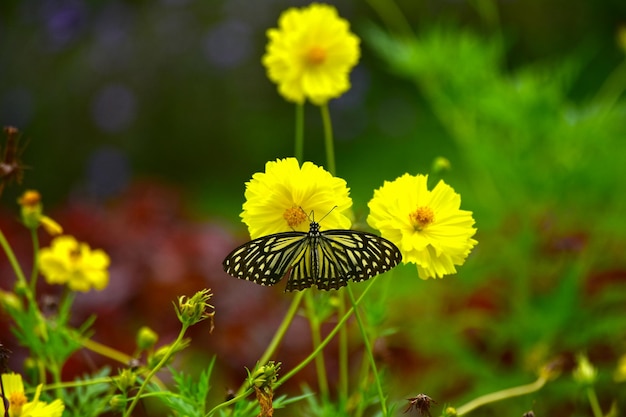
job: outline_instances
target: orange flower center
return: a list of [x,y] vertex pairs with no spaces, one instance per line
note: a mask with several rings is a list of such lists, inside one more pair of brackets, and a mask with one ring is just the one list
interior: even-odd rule
[[72,261],[70,262],[76,263],[80,261],[82,255],[79,247],[77,246],[75,247],[70,249],[69,252],[69,259]]
[[298,207],[294,206],[294,207],[289,208],[282,214],[287,223],[289,227],[294,228],[299,225],[307,219],[307,215],[302,208],[298,206]]
[[22,408],[27,402],[27,398],[23,392],[14,392],[9,395],[9,400],[10,408],[12,412],[12,415],[19,416],[22,412]]
[[306,60],[310,65],[315,66],[322,64],[326,59],[327,54],[325,49],[318,46],[312,46],[308,51],[306,55]]
[[425,206],[421,206],[423,207],[418,207],[415,211],[409,214],[409,217],[416,231],[417,230],[423,230],[425,227],[434,222],[434,213],[431,208]]

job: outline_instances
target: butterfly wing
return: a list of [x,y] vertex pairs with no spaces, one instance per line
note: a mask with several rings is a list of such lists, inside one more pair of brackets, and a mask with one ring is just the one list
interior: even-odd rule
[[330,230],[321,232],[318,248],[319,258],[319,271],[316,285],[320,290],[337,289],[346,285],[348,281],[352,280],[356,282],[366,280],[391,269],[401,262],[402,256],[398,248],[391,242],[379,236],[370,233],[350,230]]
[[308,273],[309,287],[313,284],[314,280],[309,272],[312,268],[306,264],[308,259],[310,261],[309,239],[307,233],[294,231],[270,235],[258,238],[244,244],[232,251],[223,262],[224,271],[234,277],[254,282],[261,285],[274,285],[286,276],[290,276],[290,282],[295,275],[299,280],[295,289],[306,288],[307,281],[305,277]]

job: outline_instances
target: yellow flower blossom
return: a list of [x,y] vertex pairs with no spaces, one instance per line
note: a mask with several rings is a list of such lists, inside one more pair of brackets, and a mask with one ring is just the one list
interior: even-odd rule
[[425,279],[432,277],[442,277],[456,272],[455,265],[462,265],[477,241],[472,238],[476,231],[471,211],[460,210],[461,197],[450,187],[441,180],[431,192],[427,187],[427,176],[423,175],[414,176],[406,174],[391,182],[385,181],[384,185],[374,192],[374,196],[368,204],[370,211],[367,221],[370,226],[381,231],[382,236],[396,244],[402,252],[404,263],[416,263],[419,277]]
[[243,221],[248,227],[252,239],[271,234],[290,231],[309,231],[309,216],[312,212],[318,222],[323,216],[322,229],[349,229],[351,225],[349,210],[352,203],[345,180],[333,176],[327,171],[310,162],[305,162],[301,167],[295,157],[266,162],[265,172],[255,173],[250,181],[246,183],[245,201],[241,215]]
[[269,41],[266,52],[262,59],[269,78],[278,85],[279,92],[286,100],[302,104],[307,99],[317,105],[325,104],[329,99],[337,98],[350,88],[349,74],[360,58],[359,38],[350,32],[348,22],[338,16],[337,10],[331,5],[314,3],[304,8],[290,8],[281,14],[278,24],[279,28],[268,29],[267,34]]
[[[42,385],[38,385],[33,401],[29,402],[26,396],[21,375],[13,373],[1,375],[4,390],[4,394],[9,406],[9,417],[61,417],[64,410],[64,405],[61,400],[57,399],[49,404],[38,400],[41,393]],[[3,415],[5,415],[5,411],[4,404],[2,407]]]
[[39,264],[42,273],[49,284],[67,284],[71,290],[86,292],[93,288],[97,290],[102,290],[107,286],[109,278],[108,268],[110,261],[108,255],[101,250],[91,250],[87,244],[78,242],[73,236],[64,235],[56,238],[52,241],[51,246],[40,251]]

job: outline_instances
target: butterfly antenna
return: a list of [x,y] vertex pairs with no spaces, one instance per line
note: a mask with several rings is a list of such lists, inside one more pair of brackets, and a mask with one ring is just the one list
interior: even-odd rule
[[319,221],[320,222],[326,217],[336,208],[338,207],[336,205],[328,211]]

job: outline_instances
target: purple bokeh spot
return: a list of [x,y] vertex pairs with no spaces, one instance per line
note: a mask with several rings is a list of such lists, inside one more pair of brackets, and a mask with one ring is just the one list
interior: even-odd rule
[[124,86],[116,84],[110,84],[101,89],[97,94],[92,103],[92,114],[94,121],[98,127],[107,132],[116,133],[128,128],[135,118],[136,114],[136,96],[131,90]]
[[237,20],[228,20],[214,26],[207,35],[205,42],[205,51],[207,59],[214,65],[219,68],[228,69],[238,66],[248,58],[251,54],[252,47],[251,42],[251,31],[249,26],[241,21]]

